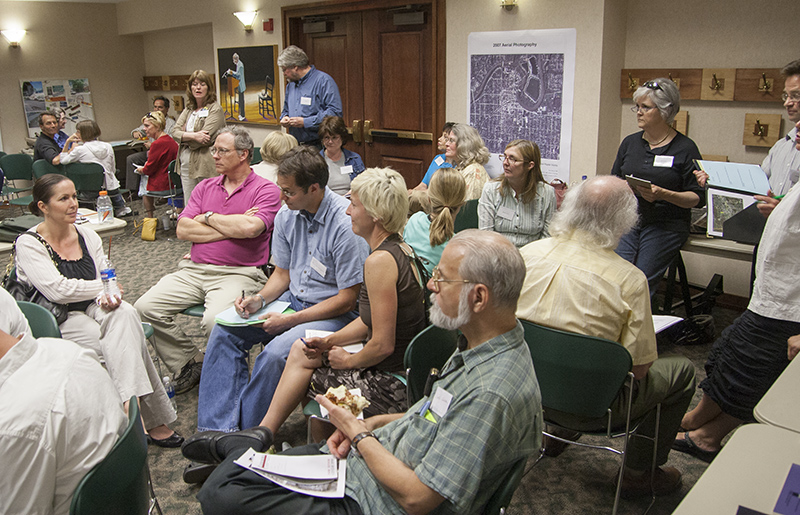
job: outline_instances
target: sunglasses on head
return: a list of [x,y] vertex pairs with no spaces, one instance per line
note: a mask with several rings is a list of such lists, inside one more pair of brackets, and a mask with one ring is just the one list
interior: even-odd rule
[[648,81],[643,84],[643,87],[653,90],[662,90],[662,87],[655,81]]

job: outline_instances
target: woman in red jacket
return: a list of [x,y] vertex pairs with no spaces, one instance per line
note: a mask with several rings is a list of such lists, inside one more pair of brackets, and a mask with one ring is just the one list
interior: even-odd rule
[[[178,152],[178,144],[164,131],[166,120],[164,114],[158,111],[154,111],[146,114],[142,119],[147,137],[152,138],[153,142],[148,152],[146,164],[136,169],[137,173],[147,177],[146,188],[147,192],[164,191],[170,190],[168,172],[168,167],[171,161],[175,160]],[[154,217],[155,201],[153,196],[142,195],[145,210],[148,217]]]

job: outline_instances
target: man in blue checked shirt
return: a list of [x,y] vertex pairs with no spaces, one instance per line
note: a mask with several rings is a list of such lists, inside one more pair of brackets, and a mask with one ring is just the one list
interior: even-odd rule
[[317,129],[326,116],[343,116],[342,103],[338,87],[332,77],[310,65],[308,57],[302,49],[292,45],[282,51],[278,58],[277,63],[282,70],[285,78],[290,82],[286,85],[284,105],[281,114],[280,124],[302,144],[316,147],[319,152],[322,148]]
[[345,497],[337,499],[311,497],[289,491],[232,462],[250,447],[264,451],[272,442],[272,434],[263,426],[228,434],[210,434],[188,440],[182,452],[195,461],[222,462],[206,481],[198,496],[205,513],[310,513],[319,514],[450,513],[480,513],[513,462],[540,449],[542,421],[540,393],[523,331],[514,314],[525,270],[520,254],[508,240],[498,234],[469,230],[458,233],[449,243],[427,287],[435,293],[430,319],[437,326],[462,332],[457,350],[443,368],[429,396],[424,397],[404,414],[382,415],[359,421],[349,411],[334,405],[321,395],[316,400],[328,410],[337,430],[324,446],[314,445],[291,449],[290,454],[329,453],[347,462]]

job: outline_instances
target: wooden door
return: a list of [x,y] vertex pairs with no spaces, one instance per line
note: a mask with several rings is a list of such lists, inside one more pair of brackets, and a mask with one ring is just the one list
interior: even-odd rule
[[444,47],[435,43],[444,40],[444,0],[432,0],[411,6],[394,0],[350,3],[332,2],[306,7],[284,8],[285,44],[294,44],[304,49],[314,65],[332,76],[339,87],[343,102],[344,120],[352,126],[353,140],[346,147],[360,154],[367,166],[391,167],[401,173],[411,188],[419,183],[436,151],[436,139],[444,117]]

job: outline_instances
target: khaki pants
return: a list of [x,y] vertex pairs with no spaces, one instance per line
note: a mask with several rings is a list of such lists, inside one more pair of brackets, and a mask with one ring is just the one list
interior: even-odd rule
[[184,260],[179,264],[178,271],[165,276],[134,304],[144,321],[148,322],[153,326],[158,354],[171,372],[177,374],[199,350],[185,333],[174,322],[175,315],[187,308],[199,304],[204,304],[205,308],[203,323],[205,334],[209,334],[214,325],[214,319],[217,314],[232,306],[235,299],[241,295],[244,289],[250,295],[260,290],[266,282],[266,275],[258,267],[209,265]]

